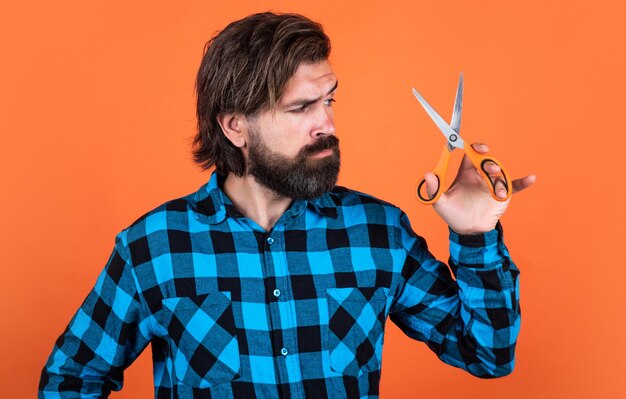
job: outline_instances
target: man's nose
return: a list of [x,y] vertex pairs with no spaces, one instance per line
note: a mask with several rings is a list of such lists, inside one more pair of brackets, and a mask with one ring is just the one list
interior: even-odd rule
[[323,105],[318,111],[316,117],[316,124],[314,129],[313,134],[315,138],[319,138],[323,136],[334,135],[336,132],[334,121],[334,112],[330,106]]

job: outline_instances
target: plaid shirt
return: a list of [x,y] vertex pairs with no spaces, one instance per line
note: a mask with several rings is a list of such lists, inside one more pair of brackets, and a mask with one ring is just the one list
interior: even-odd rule
[[295,201],[269,232],[238,212],[220,188],[223,179],[214,173],[209,182],[194,194],[167,203],[151,211],[117,236],[114,251],[91,292],[58,340],[41,376],[39,398],[101,398],[122,388],[123,371],[151,342],[156,398],[268,398],[378,397],[385,322],[388,317],[412,338],[425,342],[443,361],[483,378],[507,375],[513,368],[515,343],[520,324],[517,271],[503,242],[501,229],[470,237],[450,233],[450,266],[456,277],[428,252],[425,241],[414,233],[405,214],[394,206],[358,192],[339,187],[313,201]]

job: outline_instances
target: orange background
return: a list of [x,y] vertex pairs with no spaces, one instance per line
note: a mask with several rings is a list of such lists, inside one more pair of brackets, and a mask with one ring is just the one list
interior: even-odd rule
[[[209,178],[191,162],[190,141],[195,132],[193,84],[205,41],[230,21],[261,10],[300,12],[322,23],[333,42],[332,62],[341,83],[337,97],[336,116],[344,161],[339,183],[396,203],[408,213],[416,230],[427,237],[434,254],[447,260],[447,229],[430,208],[418,203],[412,191],[419,177],[436,164],[443,141],[437,129],[410,93],[413,85],[440,111],[451,112],[459,71],[466,73],[462,132],[467,140],[485,140],[513,175],[538,174],[536,186],[516,197],[503,220],[508,246],[521,271],[523,321],[514,374],[499,380],[480,380],[440,363],[426,347],[405,337],[392,323],[388,323],[381,390],[382,398],[436,397],[451,398],[607,398],[626,397],[623,378],[625,357],[626,295],[622,242],[625,221],[623,175],[625,65],[626,13],[620,1],[419,1],[387,2],[296,1],[223,1],[12,2],[3,6],[0,18],[0,110],[2,195],[0,304],[1,324],[0,398],[34,398],[39,374],[53,344],[89,290],[108,257],[115,234],[145,212],[164,201],[192,192]],[[125,388],[113,398],[152,398],[150,356],[146,352],[127,370]]]

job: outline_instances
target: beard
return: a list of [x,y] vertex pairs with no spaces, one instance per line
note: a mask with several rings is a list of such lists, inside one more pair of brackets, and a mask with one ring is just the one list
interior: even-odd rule
[[[319,139],[314,143],[301,149],[294,159],[290,159],[274,151],[265,144],[258,133],[259,132],[250,130],[249,157],[247,171],[258,183],[277,194],[296,200],[308,200],[318,197],[333,188],[337,181],[340,168],[340,161],[339,140],[334,136],[326,136]],[[310,158],[310,156],[328,149],[332,149],[332,154],[322,158]]]

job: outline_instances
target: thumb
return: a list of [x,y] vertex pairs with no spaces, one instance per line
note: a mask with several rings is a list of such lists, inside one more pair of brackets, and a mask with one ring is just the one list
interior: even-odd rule
[[437,176],[432,173],[433,172],[427,172],[424,176],[425,183],[426,187],[426,190],[428,197],[432,199],[436,194],[439,188],[440,182]]

